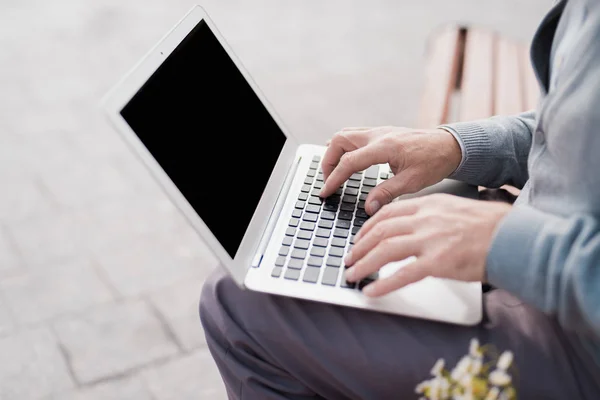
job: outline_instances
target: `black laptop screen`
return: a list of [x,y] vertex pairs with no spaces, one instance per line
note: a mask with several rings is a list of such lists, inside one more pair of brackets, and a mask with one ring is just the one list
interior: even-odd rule
[[187,36],[121,111],[122,116],[216,237],[231,257],[235,255],[286,140],[285,136],[205,22],[201,21]]

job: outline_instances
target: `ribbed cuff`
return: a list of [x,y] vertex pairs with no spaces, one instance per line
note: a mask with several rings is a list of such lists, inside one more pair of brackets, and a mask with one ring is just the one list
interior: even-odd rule
[[549,215],[526,205],[516,205],[501,222],[496,230],[487,258],[486,271],[488,282],[494,286],[504,289],[516,295],[520,298],[526,300],[539,294],[536,290],[542,283],[536,281],[546,279],[542,276],[536,276],[535,270],[529,268],[536,250],[536,240],[544,226],[549,222],[549,218],[554,219],[559,217]]
[[449,178],[467,182],[471,182],[478,181],[484,166],[489,163],[492,155],[491,143],[482,124],[480,120],[477,122],[463,122],[440,126],[439,128],[448,130],[456,136],[463,151],[463,159],[460,165]]

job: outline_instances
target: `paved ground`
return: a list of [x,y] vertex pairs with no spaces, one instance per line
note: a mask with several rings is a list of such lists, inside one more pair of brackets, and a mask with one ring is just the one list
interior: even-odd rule
[[[105,121],[98,109],[98,100],[193,3],[186,0],[56,0],[2,0],[0,8],[0,226],[0,400],[55,399],[220,399],[225,395],[207,350],[197,315],[197,302],[203,280],[217,263]],[[423,51],[428,33],[442,22],[458,21],[488,26],[527,41],[550,0],[431,0],[411,1],[389,0],[206,0],[203,4],[293,133],[303,141],[320,142],[342,125],[412,124],[420,87]]]

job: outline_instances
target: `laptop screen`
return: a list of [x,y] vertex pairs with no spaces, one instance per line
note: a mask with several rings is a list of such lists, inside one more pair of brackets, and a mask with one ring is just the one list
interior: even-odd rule
[[187,36],[120,112],[122,116],[229,254],[234,258],[286,140],[286,137],[235,65],[205,22],[201,21]]

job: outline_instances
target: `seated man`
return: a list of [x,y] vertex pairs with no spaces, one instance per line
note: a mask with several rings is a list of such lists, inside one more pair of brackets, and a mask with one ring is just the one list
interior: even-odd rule
[[[363,289],[365,296],[379,296],[429,276],[488,282],[498,289],[484,294],[485,319],[476,327],[464,327],[298,300],[242,290],[219,268],[204,286],[200,309],[208,344],[232,399],[415,399],[414,386],[426,378],[436,359],[443,358],[453,366],[465,352],[471,338],[513,353],[518,373],[514,377],[519,399],[598,399],[600,391],[600,104],[600,2],[578,0],[558,2],[541,24],[533,43],[531,57],[543,90],[538,110],[516,116],[453,124],[432,130],[416,130],[397,128],[346,128],[334,136],[321,163],[326,181],[321,195],[328,196],[354,172],[379,163],[388,163],[396,175],[373,190],[366,201],[367,211],[373,216],[359,232],[356,244],[346,258],[348,281],[358,281],[391,261],[417,255],[417,261],[388,278],[373,282]],[[395,196],[420,190],[447,177],[494,188],[508,183],[523,189],[516,204],[472,200],[445,195],[435,195],[389,204]]]

